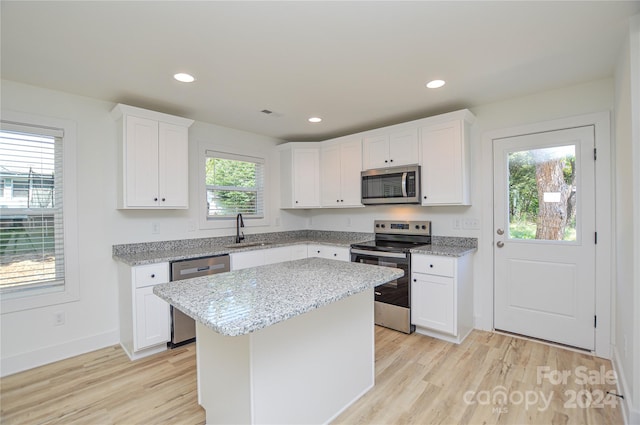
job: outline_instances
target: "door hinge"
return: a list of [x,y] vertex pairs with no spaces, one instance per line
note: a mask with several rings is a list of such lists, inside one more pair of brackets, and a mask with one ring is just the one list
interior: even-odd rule
[[597,148],[594,148],[593,153],[594,157],[594,161],[597,160]]
[[597,317],[598,316],[594,315],[594,328],[597,328]]
[[598,240],[598,235],[596,231],[594,234],[594,243],[597,244]]

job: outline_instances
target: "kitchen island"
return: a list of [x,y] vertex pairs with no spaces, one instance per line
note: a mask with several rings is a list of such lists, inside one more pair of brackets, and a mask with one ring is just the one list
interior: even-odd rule
[[317,258],[308,258],[154,286],[154,293],[196,320],[197,344],[198,401],[205,409],[208,424],[253,423],[327,423],[374,385],[374,348],[373,287],[402,277],[402,270]]

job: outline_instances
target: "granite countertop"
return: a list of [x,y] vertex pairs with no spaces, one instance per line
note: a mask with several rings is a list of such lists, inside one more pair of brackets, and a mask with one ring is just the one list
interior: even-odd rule
[[374,234],[353,232],[313,231],[289,231],[250,235],[246,235],[246,240],[242,243],[236,244],[233,237],[219,237],[157,242],[120,245],[113,245],[113,259],[131,266],[174,261],[202,257],[220,255],[299,244],[319,244],[349,248],[352,243],[373,239]]
[[192,318],[222,335],[235,336],[247,334],[318,308],[403,276],[403,271],[395,268],[376,266],[318,258],[307,258],[180,281],[154,286],[154,293]]
[[[374,234],[354,232],[324,231],[312,231],[306,230],[268,233],[252,235],[248,235],[244,243],[234,244],[234,237],[218,237],[120,245],[113,245],[113,258],[130,266],[135,266],[163,262],[168,262],[201,257],[220,255],[299,244],[319,244],[349,248],[352,243],[368,241],[374,239]],[[477,239],[471,238],[432,236],[432,245],[412,249],[411,253],[459,257],[477,251]]]
[[412,249],[409,251],[413,254],[422,254],[443,256],[456,257],[460,257],[474,252],[478,249],[475,247],[471,247],[446,245],[442,245],[432,244],[433,245],[428,245],[417,248]]

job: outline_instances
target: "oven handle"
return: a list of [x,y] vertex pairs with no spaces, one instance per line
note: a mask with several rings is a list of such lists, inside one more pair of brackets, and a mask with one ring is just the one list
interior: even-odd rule
[[402,189],[402,194],[405,199],[408,195],[407,194],[407,186],[406,181],[407,183],[407,177],[408,173],[406,172],[405,171],[402,175],[402,185],[401,183]]
[[352,254],[360,254],[375,257],[399,258],[405,259],[407,258],[406,254],[400,253],[394,253],[379,251],[369,251],[365,250],[355,249],[352,248],[351,251]]

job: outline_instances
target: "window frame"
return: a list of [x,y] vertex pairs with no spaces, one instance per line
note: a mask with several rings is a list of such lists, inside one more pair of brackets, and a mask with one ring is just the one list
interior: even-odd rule
[[26,113],[2,109],[2,127],[8,130],[22,127],[27,132],[40,130],[44,132],[51,131],[62,131],[63,157],[63,223],[64,267],[65,272],[64,285],[63,289],[52,292],[45,290],[29,290],[19,291],[3,294],[0,301],[3,314],[77,301],[80,297],[79,284],[78,237],[76,168],[77,160],[76,148],[77,144],[77,130],[75,122],[51,117],[37,116]]
[[236,227],[236,217],[209,217],[207,206],[206,162],[209,157],[208,153],[215,152],[221,155],[223,159],[244,160],[241,158],[250,158],[259,161],[263,164],[263,185],[262,189],[263,213],[260,217],[243,215],[245,227],[250,227],[265,226],[269,224],[269,201],[268,197],[269,179],[269,165],[268,156],[266,152],[260,150],[249,153],[241,151],[236,147],[226,146],[209,142],[199,142],[198,147],[198,178],[199,182],[196,197],[198,205],[197,211],[198,217],[198,225],[199,229],[223,229]]

